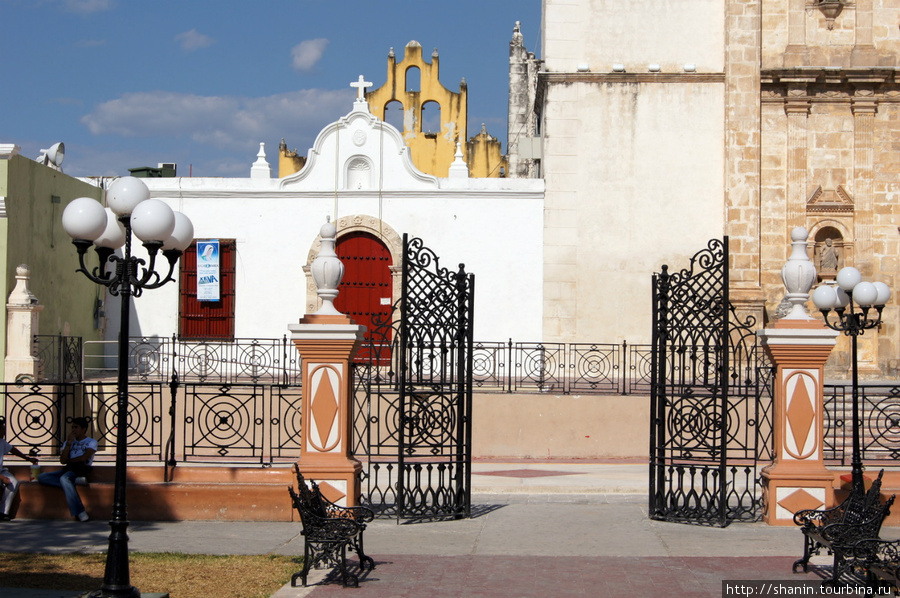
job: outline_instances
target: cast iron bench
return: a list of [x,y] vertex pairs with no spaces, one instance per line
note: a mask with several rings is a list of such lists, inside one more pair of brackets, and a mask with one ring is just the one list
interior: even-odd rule
[[308,487],[303,476],[295,465],[295,470],[298,482],[298,491],[294,492],[292,487],[288,487],[292,502],[301,520],[304,539],[304,560],[302,570],[292,575],[291,583],[294,587],[298,578],[302,580],[302,586],[306,586],[308,573],[313,568],[325,566],[339,567],[344,587],[350,582],[354,586],[358,586],[358,578],[348,572],[346,564],[346,551],[348,547],[357,553],[362,570],[368,562],[370,570],[375,568],[375,561],[363,552],[363,534],[367,523],[374,519],[373,511],[365,507],[344,507],[334,504],[322,495],[316,483],[311,481],[312,490]]
[[859,541],[865,539],[877,539],[883,522],[890,512],[895,497],[891,496],[886,502],[881,502],[880,495],[884,470],[881,470],[877,478],[872,484],[868,491],[861,495],[852,492],[841,504],[830,509],[816,510],[801,510],[794,514],[794,523],[801,527],[804,538],[804,556],[794,563],[792,569],[795,574],[801,565],[804,573],[808,571],[808,562],[811,556],[820,554],[822,548],[834,556],[831,583],[837,584],[842,574],[850,565],[857,564],[854,555],[854,545]]
[[872,587],[887,587],[895,590],[900,589],[900,552],[900,540],[883,540],[875,538],[860,540],[854,545],[853,552],[854,557],[866,571],[867,577],[867,586]]

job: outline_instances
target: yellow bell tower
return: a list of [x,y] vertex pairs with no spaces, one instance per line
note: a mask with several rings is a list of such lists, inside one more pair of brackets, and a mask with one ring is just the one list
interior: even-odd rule
[[[387,79],[384,85],[364,94],[370,113],[382,120],[386,120],[387,111],[397,105],[403,109],[402,135],[405,143],[410,149],[410,157],[418,170],[439,177],[447,177],[459,143],[471,178],[504,177],[507,169],[507,163],[497,139],[489,135],[483,126],[479,134],[466,141],[467,123],[467,84],[463,78],[458,94],[446,88],[439,82],[439,57],[436,49],[432,54],[430,63],[424,60],[421,45],[416,41],[411,41],[406,45],[403,60],[398,63],[392,47],[388,55]],[[298,172],[305,164],[305,159],[289,149],[282,139],[279,149],[279,178]],[[433,109],[439,111],[439,118],[435,120],[430,117]],[[429,113],[428,123],[424,122],[423,113],[426,109]]]
[[[459,93],[452,92],[439,82],[439,58],[437,50],[433,52],[430,63],[424,61],[421,44],[411,40],[406,46],[403,60],[397,64],[393,47],[388,54],[387,80],[383,86],[365,94],[371,113],[384,121],[387,109],[393,103],[399,104],[403,111],[403,137],[410,150],[413,162],[420,171],[439,177],[447,177],[459,142],[466,153],[465,157],[471,177],[500,177],[505,169],[498,143],[484,132],[466,143],[467,119],[467,85],[464,78],[461,82]],[[433,103],[440,110],[439,131],[423,130],[423,110]],[[414,71],[419,74],[419,89],[413,89],[415,81]]]
[[[453,162],[457,143],[465,144],[465,136],[467,117],[467,86],[464,78],[460,85],[460,93],[455,93],[444,87],[439,81],[439,57],[435,49],[430,64],[423,59],[421,44],[412,40],[406,45],[404,59],[398,64],[392,47],[388,56],[387,80],[383,86],[365,94],[371,113],[385,121],[387,108],[396,101],[403,108],[403,137],[410,150],[410,154],[416,167],[423,172],[440,177],[448,176],[449,166]],[[439,130],[434,131],[423,130],[423,109],[440,109]],[[415,85],[415,70],[419,75],[419,89],[412,89]]]

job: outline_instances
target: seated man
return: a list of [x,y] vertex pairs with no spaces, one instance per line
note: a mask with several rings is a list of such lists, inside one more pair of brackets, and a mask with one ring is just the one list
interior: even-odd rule
[[89,517],[77,492],[75,485],[76,478],[88,476],[91,470],[91,465],[98,446],[97,440],[87,436],[88,426],[88,420],[82,417],[72,419],[71,432],[60,453],[60,462],[65,466],[59,471],[42,473],[38,477],[38,482],[42,484],[59,487],[63,489],[69,510],[73,517],[82,522],[88,521]]
[[11,509],[19,488],[19,482],[11,472],[4,467],[3,460],[4,455],[9,453],[35,464],[38,460],[34,457],[29,456],[23,453],[18,449],[9,444],[5,437],[6,431],[6,421],[4,417],[0,416],[0,521],[7,521],[11,519]]

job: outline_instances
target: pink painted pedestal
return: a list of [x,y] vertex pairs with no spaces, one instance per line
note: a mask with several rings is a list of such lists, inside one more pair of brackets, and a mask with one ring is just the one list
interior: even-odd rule
[[302,362],[302,435],[301,454],[298,465],[305,478],[317,482],[323,494],[330,500],[343,506],[357,506],[360,494],[359,475],[362,466],[351,454],[352,395],[351,388],[351,360],[363,339],[365,327],[354,323],[351,318],[341,315],[320,315],[312,314],[301,319],[299,325],[290,326],[291,338],[300,353]]
[[827,328],[818,320],[781,319],[771,328],[760,330],[758,334],[777,369],[774,393],[774,436],[775,458],[772,464],[763,469],[764,521],[772,525],[794,525],[793,514],[802,509],[829,507],[834,505],[834,473],[825,468],[823,457],[824,424],[823,389],[824,365],[834,345],[837,333]]

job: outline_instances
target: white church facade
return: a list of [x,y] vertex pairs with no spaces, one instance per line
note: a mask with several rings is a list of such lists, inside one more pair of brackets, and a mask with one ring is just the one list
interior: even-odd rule
[[[538,341],[541,334],[543,207],[543,179],[470,178],[460,152],[445,179],[421,173],[413,164],[399,131],[370,113],[361,88],[349,114],[321,130],[301,170],[284,178],[271,178],[262,146],[249,178],[146,178],[151,194],[193,220],[197,242],[218,241],[220,249],[220,301],[206,303],[196,298],[195,258],[183,257],[181,282],[144,295],[134,302],[131,336],[165,338],[177,333],[183,340],[282,338],[288,325],[317,310],[317,295],[308,269],[319,248],[319,230],[328,218],[336,223],[339,255],[342,241],[353,239],[372,255],[362,256],[367,268],[382,271],[375,276],[384,282],[355,300],[370,303],[369,309],[392,304],[398,297],[403,234],[418,238],[441,259],[441,266],[455,271],[461,263],[476,279],[474,334],[479,340],[504,341],[511,337]],[[212,304],[231,313],[203,313]],[[116,338],[115,323],[110,320],[107,338]],[[116,308],[112,297],[107,312]]]

